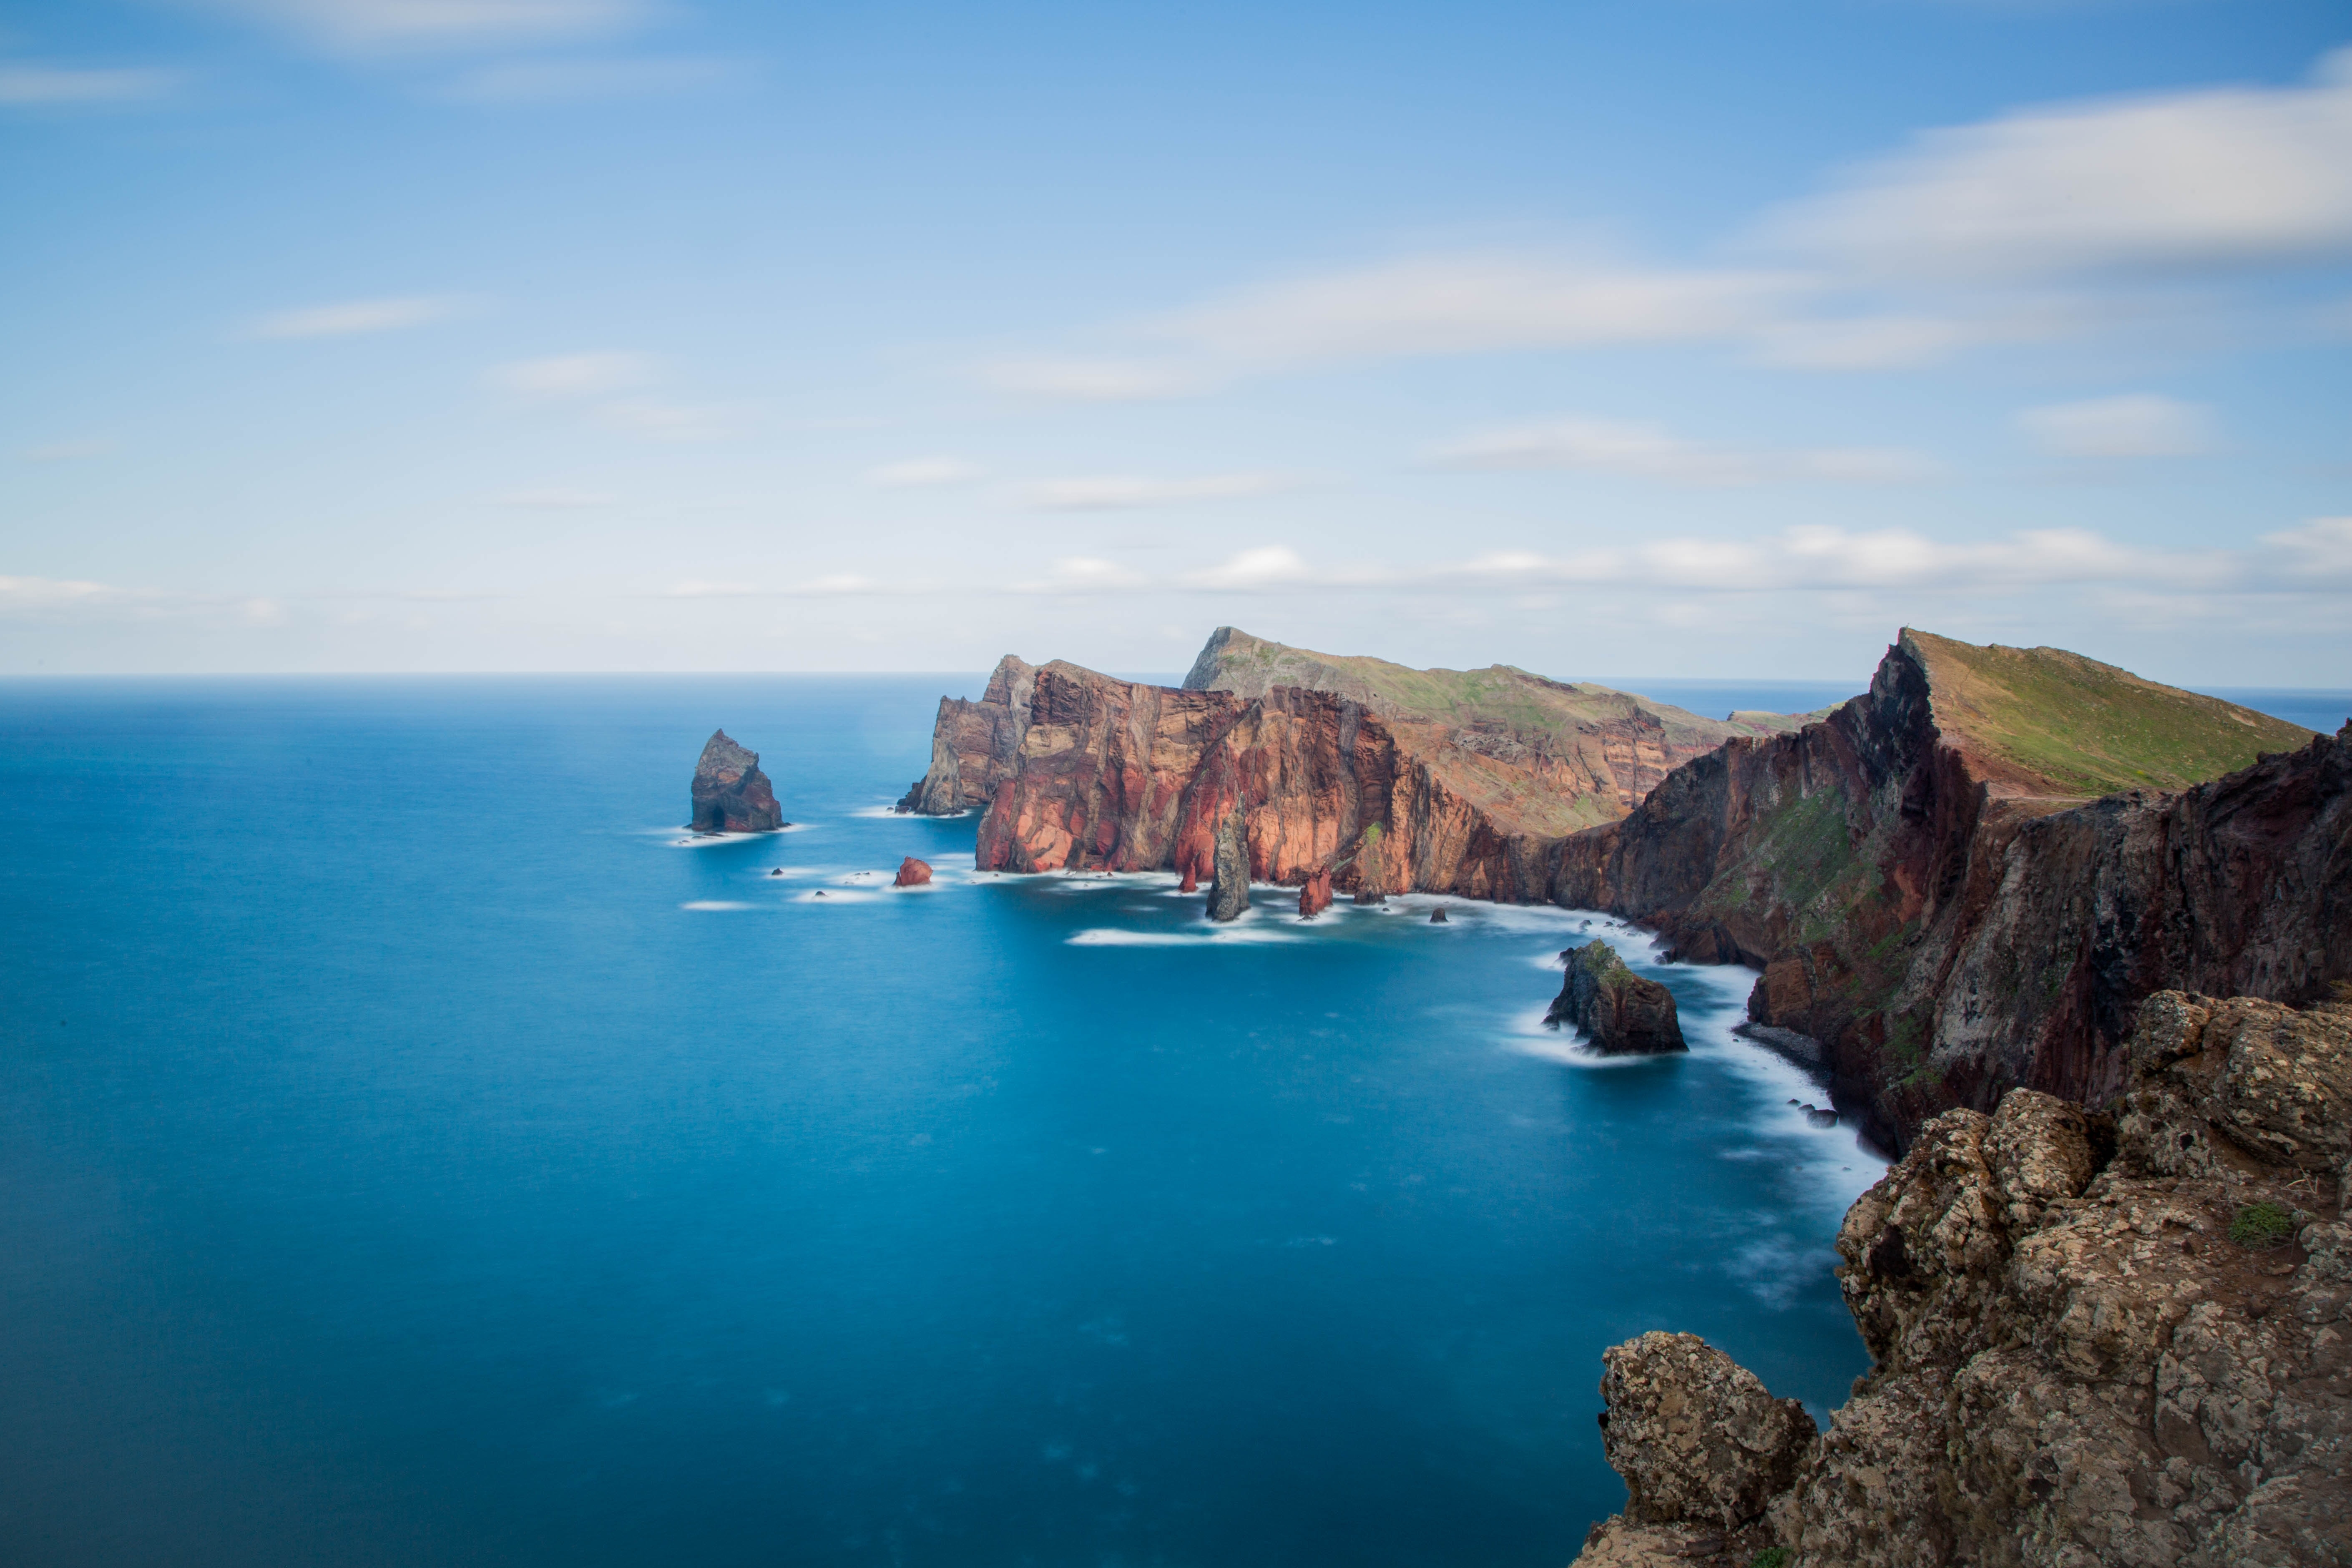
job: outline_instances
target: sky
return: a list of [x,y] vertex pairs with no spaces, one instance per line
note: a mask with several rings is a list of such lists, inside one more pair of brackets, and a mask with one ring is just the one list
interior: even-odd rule
[[1511,663],[1549,674],[1862,679],[1902,625],[1978,641],[2064,647],[2182,685],[2352,687],[2352,6],[2254,0],[1647,0],[1643,4],[752,5],[713,0],[0,0],[0,673],[983,669],[1006,651],[1122,670],[1181,670],[1214,626],[1416,665]]

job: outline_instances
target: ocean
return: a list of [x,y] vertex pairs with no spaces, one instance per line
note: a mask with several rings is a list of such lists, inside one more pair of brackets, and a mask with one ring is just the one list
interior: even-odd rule
[[[1867,1363],[1830,1273],[1842,1211],[1884,1168],[1848,1127],[1814,1128],[1790,1100],[1826,1100],[1799,1068],[1732,1036],[1752,974],[1662,963],[1641,935],[1591,914],[1410,898],[1298,923],[1290,896],[1265,889],[1239,925],[1212,929],[1169,877],[982,877],[972,870],[974,821],[897,818],[886,807],[923,767],[940,677],[19,681],[0,686],[0,1538],[13,1564],[1468,1564],[1557,1568],[1623,1499],[1595,1425],[1602,1349],[1653,1327],[1699,1332],[1823,1418]],[[1562,948],[1598,935],[1676,991],[1689,1056],[1600,1063],[1541,1025]],[[682,834],[694,758],[719,725],[761,754],[793,830],[712,841]],[[1709,687],[1711,706],[1820,706],[1821,691]],[[888,888],[905,854],[938,868],[930,889]]]

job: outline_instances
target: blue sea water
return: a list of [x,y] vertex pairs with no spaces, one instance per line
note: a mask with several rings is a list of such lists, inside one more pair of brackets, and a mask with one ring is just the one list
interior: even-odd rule
[[[939,678],[20,682],[0,689],[0,1540],[16,1564],[1559,1564],[1623,1495],[1598,1442],[1600,1352],[1651,1327],[1696,1331],[1822,1415],[1866,1363],[1829,1270],[1841,1212],[1882,1170],[1847,1129],[1812,1129],[1787,1101],[1822,1098],[1795,1068],[1732,1037],[1749,974],[1658,964],[1639,935],[1570,912],[1404,900],[1301,925],[1270,890],[1238,927],[1213,930],[1167,878],[979,877],[971,821],[896,818],[880,810],[924,765]],[[1689,1057],[1598,1065],[1538,1021],[1559,980],[1552,955],[1591,930],[1675,988],[1695,1047]],[[763,753],[793,832],[698,842],[680,833],[693,758],[718,724]],[[907,853],[940,868],[929,890],[886,887]]]

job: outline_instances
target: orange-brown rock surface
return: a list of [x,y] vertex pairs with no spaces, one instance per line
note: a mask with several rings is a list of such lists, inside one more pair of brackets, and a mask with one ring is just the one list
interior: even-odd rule
[[1301,919],[1311,919],[1328,909],[1333,901],[1332,875],[1328,870],[1319,870],[1309,875],[1301,885],[1298,902],[1298,914]]
[[912,857],[905,857],[894,879],[894,886],[900,888],[926,885],[932,879],[933,870],[928,863]]

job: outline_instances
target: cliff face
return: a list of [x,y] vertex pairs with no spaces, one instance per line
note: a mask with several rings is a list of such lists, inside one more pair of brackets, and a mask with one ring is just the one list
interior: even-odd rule
[[698,832],[772,832],[782,826],[781,812],[767,777],[758,768],[758,755],[738,745],[721,730],[714,732],[701,753],[690,788],[692,816],[688,826]]
[[[2054,650],[1983,649],[1906,631],[1881,664],[1869,694],[1792,735],[1732,742],[1667,777],[1625,821],[1570,838],[1555,865],[1554,899],[1571,907],[1604,908],[1659,930],[1684,959],[1745,963],[1764,970],[1749,1007],[1755,1020],[1819,1040],[1843,1103],[1862,1112],[1879,1140],[1897,1148],[1935,1112],[1958,1104],[1988,1109],[2016,1084],[2097,1098],[2118,1087],[2116,1051],[2138,999],[2165,984],[2296,999],[2352,973],[2352,730],[2331,740]],[[2252,762],[2230,776],[2193,784],[2200,769]],[[2252,760],[2264,744],[2302,748]]]
[[[982,869],[1171,868],[1196,878],[1210,874],[1216,824],[1240,811],[1253,879],[1297,885],[1328,870],[1338,889],[1360,894],[1425,889],[1523,902],[1546,897],[1559,840],[1579,827],[1616,817],[1672,767],[1741,731],[1601,689],[1569,687],[1515,671],[1410,671],[1371,660],[1331,660],[1223,630],[1181,689],[1124,681],[1060,661],[1034,668],[1008,657],[979,701],[941,700],[929,769],[901,801],[899,809],[940,814],[983,805],[977,856]],[[1295,683],[1243,679],[1266,649],[1278,649]]]
[[[2352,1005],[2284,1005],[2161,993],[2147,999],[2126,1052],[2126,1089],[2113,1120],[2032,1089],[2012,1090],[1991,1117],[1960,1109],[1937,1118],[1901,1163],[1850,1210],[1839,1239],[1841,1285],[1875,1364],[1769,1501],[1758,1495],[1789,1446],[1756,1386],[1699,1353],[1649,1354],[1654,1334],[1609,1353],[1609,1452],[1642,1503],[1594,1531],[1582,1568],[1743,1563],[1777,1544],[1792,1568],[1944,1568],[2022,1564],[2060,1568],[2278,1568],[2352,1563],[2352,1231],[2339,1206],[2352,1171]],[[1630,1360],[1646,1370],[1638,1385],[1620,1370]],[[1671,1405],[1679,1430],[1650,1417]]]
[[1610,945],[1598,940],[1561,953],[1567,971],[1562,989],[1549,1009],[1545,1022],[1554,1026],[1566,1022],[1581,1032],[1591,1047],[1607,1055],[1685,1051],[1688,1047],[1679,1028],[1676,1004],[1664,985],[1635,975]]

